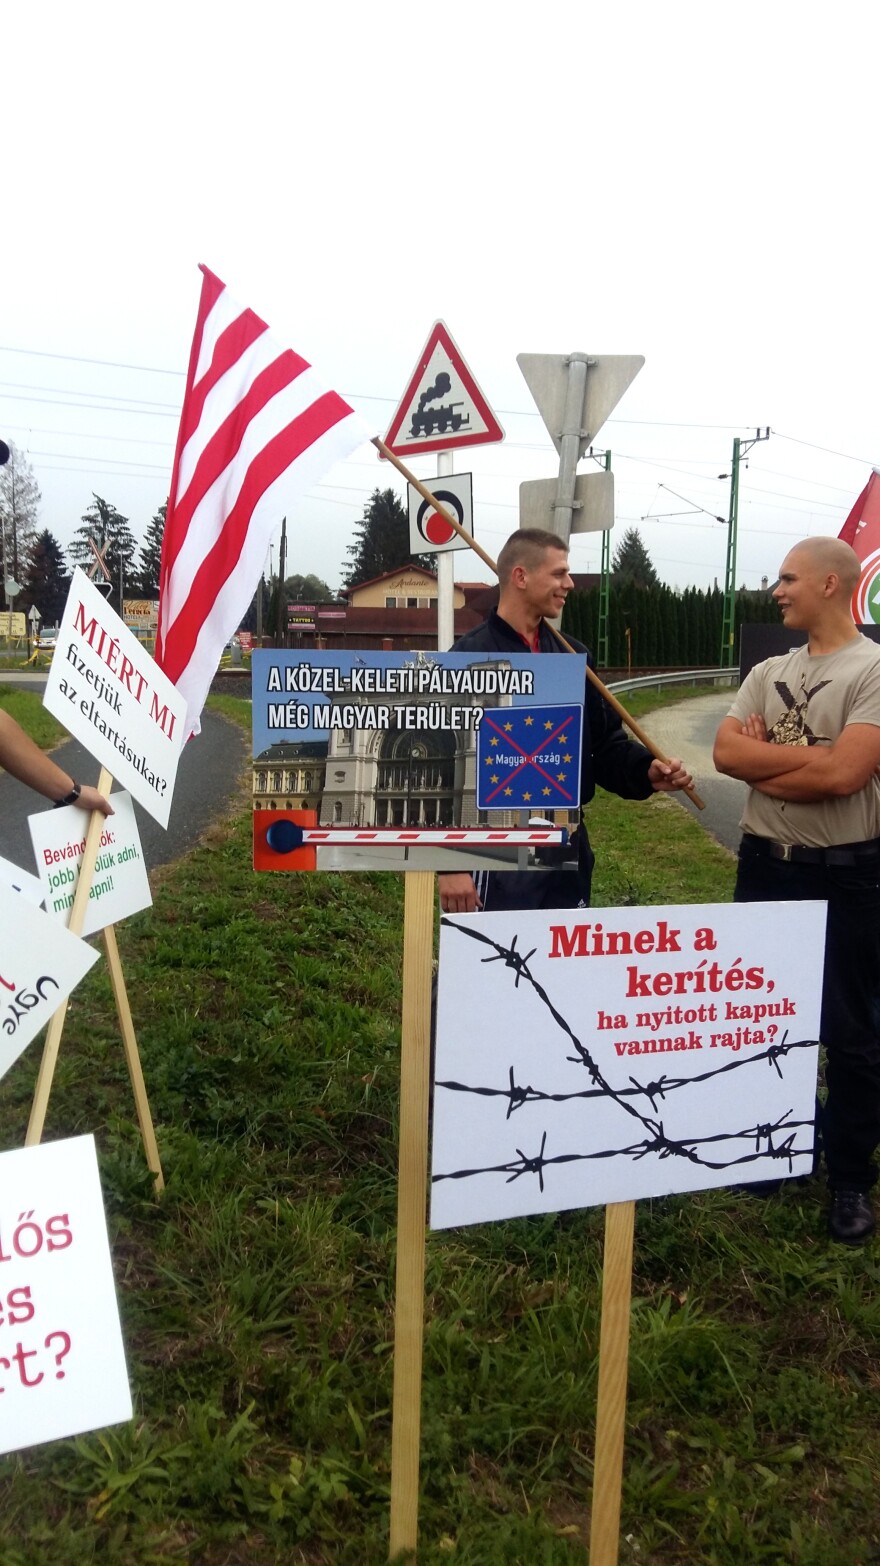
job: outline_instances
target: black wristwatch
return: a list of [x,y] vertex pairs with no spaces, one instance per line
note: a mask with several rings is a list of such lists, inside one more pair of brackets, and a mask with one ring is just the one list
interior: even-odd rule
[[59,808],[73,804],[77,801],[81,793],[81,785],[74,780],[72,788],[68,794],[59,800],[55,802],[54,808]]

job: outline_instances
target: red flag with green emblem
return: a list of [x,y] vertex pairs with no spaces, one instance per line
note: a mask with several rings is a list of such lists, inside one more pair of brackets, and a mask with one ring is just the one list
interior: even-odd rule
[[880,471],[874,470],[852,509],[839,535],[840,539],[851,545],[858,555],[862,565],[862,572],[852,599],[853,616],[857,624],[880,624]]

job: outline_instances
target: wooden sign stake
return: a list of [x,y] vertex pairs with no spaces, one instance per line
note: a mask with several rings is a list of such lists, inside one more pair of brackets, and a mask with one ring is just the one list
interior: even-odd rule
[[[158,1194],[164,1189],[164,1181],[123,974],[113,927],[108,925],[103,933],[128,1069],[133,1088],[140,1131],[149,1169],[154,1177],[154,1186]],[[37,1146],[41,1140],[68,1004],[66,998],[50,1019],[39,1070],[24,1146]],[[73,934],[81,935],[105,820],[99,811],[93,811],[90,816],[82,859],[68,927]],[[102,794],[109,795],[114,780],[106,768],[102,767],[97,786]]]
[[416,870],[405,874],[398,1203],[392,1431],[389,1560],[404,1550],[416,1549],[418,1528],[420,1428],[423,1354],[427,1171],[428,1167],[428,1101],[430,1052],[431,982],[434,916],[434,873]]
[[135,1100],[136,1111],[143,1145],[149,1169],[154,1178],[154,1187],[157,1194],[163,1192],[165,1184],[137,1043],[114,927],[110,924],[102,932],[106,950],[111,981],[117,1008],[126,1060]]
[[594,1469],[589,1566],[617,1566],[618,1558],[626,1406],[635,1203],[631,1201],[607,1205],[606,1216]]

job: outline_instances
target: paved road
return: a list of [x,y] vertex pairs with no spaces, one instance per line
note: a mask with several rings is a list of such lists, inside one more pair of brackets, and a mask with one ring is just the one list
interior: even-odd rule
[[736,851],[741,837],[739,822],[747,790],[746,785],[716,773],[712,761],[712,746],[718,725],[729,709],[734,692],[726,689],[657,710],[639,721],[642,727],[667,755],[680,756],[694,776],[696,789],[706,803],[705,811],[699,811],[680,795],[676,795],[706,830],[728,848]]
[[[164,830],[136,802],[135,811],[147,869],[170,862],[190,848],[238,791],[250,745],[249,736],[236,725],[210,712],[203,713],[201,734],[186,745],[180,759],[168,830]],[[40,797],[6,773],[0,773],[0,855],[32,873],[35,868],[27,817],[46,807]],[[96,783],[99,769],[93,757],[77,742],[69,739],[51,753],[58,764],[82,782]],[[45,682],[31,679],[16,682],[41,693]],[[14,681],[2,675],[3,682],[10,684]]]

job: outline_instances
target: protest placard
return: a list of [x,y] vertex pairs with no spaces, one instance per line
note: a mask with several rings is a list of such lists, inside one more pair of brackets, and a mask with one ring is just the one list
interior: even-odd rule
[[24,871],[7,859],[0,857],[0,888],[17,891],[38,908],[42,905],[46,895],[41,880],[31,872]]
[[[87,936],[152,905],[152,898],[131,795],[124,791],[113,794],[114,815],[106,819],[102,832],[81,935]],[[69,921],[85,845],[87,817],[75,806],[32,814],[28,820],[35,855],[48,911],[66,925]]]
[[44,705],[163,827],[167,827],[185,724],[186,704],[171,682],[82,571],[75,570],[46,684]]
[[84,1136],[0,1154],[0,1454],[130,1419],[132,1408],[93,1136]]
[[431,870],[496,869],[539,871],[577,861],[567,839],[579,820],[582,717],[586,659],[580,655],[469,653],[291,653],[261,650],[252,657],[255,869]]
[[6,1073],[28,1044],[49,1020],[97,959],[97,952],[11,888],[0,888],[0,1078]]
[[782,919],[778,905],[720,905],[521,912],[444,917],[441,931],[434,1113],[431,1224],[435,1228],[810,1173],[813,1158],[814,1114],[826,905],[820,901],[788,904]]

